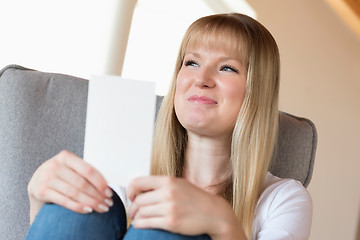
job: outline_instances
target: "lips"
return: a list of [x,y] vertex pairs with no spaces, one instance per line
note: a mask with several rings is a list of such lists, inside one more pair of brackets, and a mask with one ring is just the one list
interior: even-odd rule
[[189,103],[190,102],[194,102],[194,103],[210,105],[216,104],[218,103],[214,100],[210,98],[203,96],[194,95],[188,98]]

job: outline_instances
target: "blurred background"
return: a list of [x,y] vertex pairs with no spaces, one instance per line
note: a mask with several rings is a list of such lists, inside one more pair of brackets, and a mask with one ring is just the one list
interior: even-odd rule
[[280,108],[284,111],[311,119],[317,127],[319,138],[314,173],[309,189],[313,199],[314,209],[312,231],[310,239],[341,239],[360,240],[360,234],[360,100],[360,0],[274,0],[270,1],[252,0],[146,0],[73,0],[0,0],[0,68],[10,64],[16,64],[42,71],[63,73],[89,79],[94,74],[106,74],[121,75],[126,78],[153,81],[157,83],[157,94],[164,95],[168,88],[181,39],[188,25],[199,17],[219,12],[241,12],[256,18],[272,33],[279,46],[282,64],[281,75]]

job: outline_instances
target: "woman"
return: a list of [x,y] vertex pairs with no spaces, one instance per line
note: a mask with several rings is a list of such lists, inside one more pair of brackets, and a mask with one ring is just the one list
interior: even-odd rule
[[[312,211],[311,197],[301,184],[293,180],[276,178],[267,172],[275,145],[278,119],[279,59],[278,48],[271,34],[258,22],[247,16],[233,13],[209,16],[199,19],[188,28],[181,45],[170,90],[163,102],[157,119],[154,140],[151,176],[137,178],[132,181],[126,193],[132,202],[127,214],[132,220],[124,239],[305,239],[309,236]],[[50,235],[52,239],[68,239],[72,237],[79,239],[121,239],[126,231],[126,222],[123,204],[107,185],[103,177],[93,168],[76,156],[68,152],[62,152],[43,164],[34,174],[28,186],[32,226],[28,234],[28,240]]]

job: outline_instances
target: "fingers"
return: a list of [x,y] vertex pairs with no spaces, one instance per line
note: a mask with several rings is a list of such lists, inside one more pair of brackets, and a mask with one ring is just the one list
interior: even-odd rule
[[149,205],[153,205],[161,201],[161,195],[162,197],[161,190],[155,190],[153,191],[149,191],[145,193],[139,194],[128,209],[128,213],[131,218],[134,218],[137,213],[139,208],[141,207],[142,208],[145,206]]
[[128,196],[131,201],[134,201],[137,196],[141,193],[151,191],[155,189],[157,189],[163,186],[169,186],[174,184],[177,179],[173,177],[163,176],[146,176],[144,177],[140,177],[133,180],[130,184],[128,190]]
[[49,198],[53,199],[53,202],[51,203],[57,204],[75,212],[86,214],[87,213],[91,213],[93,210],[94,209],[90,207],[82,204],[67,197],[61,193],[58,192],[52,189],[49,189],[47,193],[49,197]]
[[187,235],[196,235],[204,233],[212,234],[220,223],[236,218],[230,205],[223,198],[204,191],[191,183],[184,179],[164,176],[149,176],[147,177],[141,177],[136,179],[131,182],[128,190],[128,196],[133,202],[128,212],[131,218],[133,219],[132,224],[135,228],[156,228]]
[[[133,219],[132,224],[135,228],[154,228],[177,232],[181,231],[180,226],[182,219],[183,218],[173,211],[178,211],[174,204],[157,204],[155,205],[141,207]],[[185,220],[188,221],[190,220]]]
[[[67,182],[75,187],[74,189],[79,189],[85,192],[90,196],[98,200],[98,201],[102,201],[103,197],[99,191],[89,182],[84,178],[72,170],[68,168],[61,168],[54,174],[56,174],[58,178],[66,182]],[[60,191],[62,192],[66,191],[64,190],[65,191]],[[71,192],[68,193],[71,194]]]
[[212,219],[212,211],[216,205],[207,203],[212,203],[211,194],[205,192],[184,179],[165,176],[150,176],[148,177],[141,177],[136,179],[131,182],[128,191],[128,196],[133,202],[128,212],[133,219],[132,224],[135,228],[156,228],[188,235],[195,235],[210,231],[207,223]]
[[166,204],[156,204],[143,206],[139,207],[135,204],[136,205],[132,208],[137,210],[136,211],[134,215],[132,217],[129,212],[129,215],[134,219],[143,218],[154,217],[158,217],[172,214],[172,213],[174,209],[174,204],[168,203],[164,203]]
[[54,158],[63,166],[56,171],[57,178],[58,177],[51,187],[52,187],[70,199],[80,203],[84,206],[86,206],[98,212],[105,212],[109,210],[109,207],[113,205],[113,202],[111,198],[112,194],[111,190],[107,185],[106,181],[102,175],[98,171],[85,161],[74,154],[67,151],[63,151]]
[[142,208],[147,205],[153,205],[157,203],[162,200],[162,196],[163,188],[161,188],[169,182],[169,177],[159,176],[146,176],[144,177],[140,177],[133,180],[130,184],[128,190],[128,195],[129,199],[133,202],[128,210],[128,213],[131,218],[134,218],[140,208]]
[[151,218],[165,216],[178,216],[182,208],[178,205],[180,202],[184,203],[184,202],[181,196],[183,193],[183,187],[189,184],[183,179],[165,176],[148,176],[134,179],[130,184],[128,191],[129,196],[133,203],[131,205],[128,211],[129,216],[134,219]]
[[[83,212],[81,211],[90,212],[94,210],[98,212],[106,212],[110,209],[108,208],[113,205],[113,201],[110,199],[103,199],[95,198],[86,194],[85,192],[81,191],[77,188],[67,182],[60,179],[50,181],[48,186],[49,188],[48,197],[55,200],[53,202],[59,201],[61,205],[70,209],[77,212]],[[76,203],[76,205],[73,204]]]
[[112,190],[108,187],[104,178],[97,170],[80,158],[69,152],[63,151],[51,159],[45,162],[36,170],[29,183],[28,188],[30,199],[34,206],[47,202],[55,203],[79,213],[87,213],[92,211],[105,212],[113,205],[112,197]]
[[150,218],[143,218],[135,219],[132,221],[132,225],[136,228],[150,228],[168,230],[172,230],[172,229],[169,225],[165,225],[166,221],[167,222],[165,218],[163,217],[154,217]]
[[105,178],[93,167],[82,159],[70,152],[66,151],[62,151],[57,157],[59,161],[63,163],[70,168],[76,172],[84,178],[91,184],[95,187],[98,192],[105,197],[109,197],[113,196],[111,191],[107,185]]

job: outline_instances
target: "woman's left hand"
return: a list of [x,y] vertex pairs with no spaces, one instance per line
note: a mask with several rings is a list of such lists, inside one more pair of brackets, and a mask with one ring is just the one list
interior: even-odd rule
[[186,179],[164,176],[148,176],[134,179],[129,186],[128,195],[132,203],[129,210],[130,217],[133,218],[132,225],[136,228],[152,228],[161,229],[186,235],[197,235],[206,233],[213,239],[238,239],[243,233],[242,228],[231,207],[226,200],[221,197],[208,193],[185,180]]

